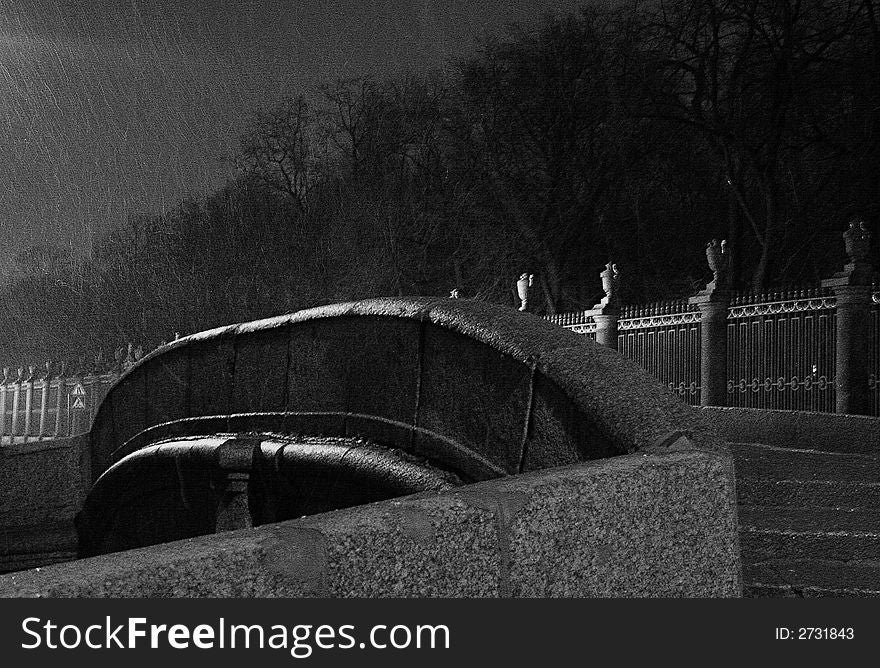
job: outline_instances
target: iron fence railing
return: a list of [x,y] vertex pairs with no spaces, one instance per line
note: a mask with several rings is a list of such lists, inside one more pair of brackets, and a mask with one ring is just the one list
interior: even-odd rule
[[831,412],[835,411],[835,297],[818,289],[759,295],[740,295],[732,300],[728,312],[727,341],[727,405],[739,407],[820,411]]
[[673,301],[638,307],[623,308],[618,323],[618,351],[640,365],[688,403],[696,405],[700,404],[700,313],[684,301]]
[[[727,406],[830,412],[835,411],[836,299],[826,288],[810,288],[763,294],[742,293],[731,296],[727,317]],[[700,404],[700,352],[702,335],[699,310],[685,300],[621,307],[617,325],[618,351],[635,361],[688,403]],[[873,292],[869,328],[871,414],[880,416],[880,292]],[[595,338],[596,325],[586,312],[560,314],[549,319],[563,327]]]
[[118,374],[111,373],[97,376],[41,378],[24,377],[8,382],[0,383],[0,444],[23,443],[68,436],[87,430],[98,406],[111,386],[118,379]]
[[24,443],[69,436],[87,431],[103,398],[122,373],[144,356],[143,347],[134,348],[130,343],[127,348],[118,348],[113,362],[107,362],[100,353],[89,365],[83,359],[71,372],[65,363],[53,364],[48,362],[41,366],[18,367],[15,371],[4,367],[0,381],[0,444]]
[[550,321],[576,333],[582,334],[595,341],[596,331],[596,325],[591,316],[584,312],[568,312],[546,317]]

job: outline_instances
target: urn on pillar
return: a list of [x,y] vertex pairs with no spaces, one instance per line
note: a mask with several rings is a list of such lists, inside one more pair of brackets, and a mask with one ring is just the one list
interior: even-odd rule
[[610,306],[615,307],[619,304],[619,294],[618,290],[620,281],[620,277],[617,265],[611,262],[605,265],[605,270],[600,273],[600,277],[602,282],[602,286],[605,296],[592,308],[596,309]]
[[851,221],[848,228],[843,234],[845,251],[849,261],[844,267],[843,271],[835,274],[835,278],[846,276],[851,284],[857,282],[861,284],[870,284],[872,280],[874,271],[868,259],[870,249],[871,233],[867,228],[865,222],[859,219]]
[[605,294],[594,307],[584,313],[591,317],[596,325],[596,342],[602,345],[616,350],[618,341],[618,322],[620,310],[619,303],[620,273],[616,264],[609,261],[600,275],[602,287]]
[[517,282],[517,291],[518,297],[521,302],[519,309],[521,311],[525,311],[528,306],[529,291],[533,284],[534,278],[533,274],[523,273]]
[[713,273],[713,277],[700,294],[710,294],[718,289],[722,289],[727,280],[727,275],[729,267],[729,257],[726,247],[726,240],[721,240],[720,244],[717,239],[714,239],[707,244],[706,251],[707,262],[710,269]]

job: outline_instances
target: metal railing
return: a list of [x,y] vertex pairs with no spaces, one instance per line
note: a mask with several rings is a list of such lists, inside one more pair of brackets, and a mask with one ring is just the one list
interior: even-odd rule
[[[809,288],[762,294],[736,293],[730,301],[727,318],[727,406],[835,412],[836,298],[827,289]],[[700,404],[700,352],[702,335],[699,310],[685,300],[621,307],[617,324],[618,351],[636,362],[689,404]],[[880,416],[880,292],[874,291],[872,297],[869,329],[871,413]],[[585,312],[559,314],[548,319],[566,328],[595,338],[596,325]]]
[[728,310],[727,377],[728,406],[756,408],[802,410],[830,412],[835,411],[835,345],[836,297],[820,289],[811,289],[759,295],[740,295],[734,297]]
[[623,307],[618,324],[618,352],[635,361],[688,403],[696,405],[700,404],[700,312],[694,310],[685,300],[652,304],[638,307]]
[[98,406],[112,384],[118,379],[119,375],[112,373],[102,375],[78,377],[34,377],[31,373],[11,380],[7,377],[0,385],[0,444],[24,443],[68,436],[87,431]]
[[129,344],[127,348],[117,349],[114,362],[106,362],[100,353],[89,366],[82,359],[72,372],[65,363],[54,364],[47,362],[41,366],[18,367],[15,371],[3,367],[0,382],[0,445],[38,441],[69,436],[88,431],[99,405],[110,388],[124,372],[144,356],[144,351]]

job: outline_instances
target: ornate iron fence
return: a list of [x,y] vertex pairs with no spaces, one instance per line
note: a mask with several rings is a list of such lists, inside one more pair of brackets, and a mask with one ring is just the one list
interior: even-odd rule
[[[622,307],[618,324],[617,346],[620,353],[635,361],[688,403],[696,405],[700,404],[700,313],[683,300]],[[573,331],[596,339],[596,325],[591,316],[584,312],[558,314],[549,318],[553,322]]]
[[126,348],[117,349],[114,362],[107,363],[100,354],[87,366],[82,359],[73,372],[67,371],[67,365],[46,363],[41,367],[31,366],[18,368],[14,371],[4,367],[0,381],[0,445],[44,440],[82,433],[89,429],[97,408],[109,389],[121,374],[144,355],[143,348],[130,345]]
[[[731,298],[727,318],[727,406],[830,412],[835,411],[836,297],[827,289],[811,288],[764,294],[736,294]],[[688,403],[700,404],[700,364],[701,330],[699,310],[685,300],[621,307],[617,327],[618,351],[638,363]],[[869,381],[872,415],[880,415],[880,292],[874,291],[870,316],[869,337],[872,371]],[[549,319],[568,329],[595,338],[596,326],[588,312],[558,314]]]
[[696,405],[700,404],[700,313],[683,300],[633,307],[623,307],[618,324],[618,351],[636,362],[688,403]]
[[547,319],[565,328],[584,335],[592,340],[595,340],[596,334],[596,325],[591,316],[584,312],[569,312],[548,316]]
[[820,411],[833,412],[835,408],[835,297],[819,288],[781,293],[734,296],[728,309],[727,346],[727,405],[740,407]]

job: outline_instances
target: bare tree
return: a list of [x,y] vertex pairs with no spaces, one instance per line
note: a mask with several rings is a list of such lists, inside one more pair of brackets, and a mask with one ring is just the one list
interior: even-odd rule
[[466,105],[471,112],[474,165],[482,171],[492,199],[518,232],[541,287],[546,311],[553,314],[565,297],[566,287],[585,279],[584,265],[602,266],[612,242],[602,222],[606,196],[622,172],[641,156],[632,141],[632,128],[623,113],[617,71],[621,63],[609,45],[614,28],[606,13],[585,9],[580,15],[550,20],[537,32],[515,31],[509,40],[488,43],[480,57],[463,65],[463,82]]
[[285,97],[267,111],[260,111],[255,114],[253,126],[241,141],[240,153],[235,159],[236,165],[243,171],[255,175],[271,188],[291,200],[301,213],[308,209],[308,195],[318,179],[319,163],[315,153],[316,127],[312,113],[304,97],[300,95],[293,98]]
[[804,241],[802,217],[806,209],[797,207],[798,195],[808,191],[792,178],[792,170],[803,163],[807,149],[820,139],[829,80],[828,57],[838,43],[850,34],[858,6],[857,0],[658,0],[644,13],[645,85],[654,102],[654,116],[682,123],[704,138],[719,160],[730,194],[759,249],[752,275],[752,288],[763,291],[772,279],[771,268],[781,266],[780,259]]

